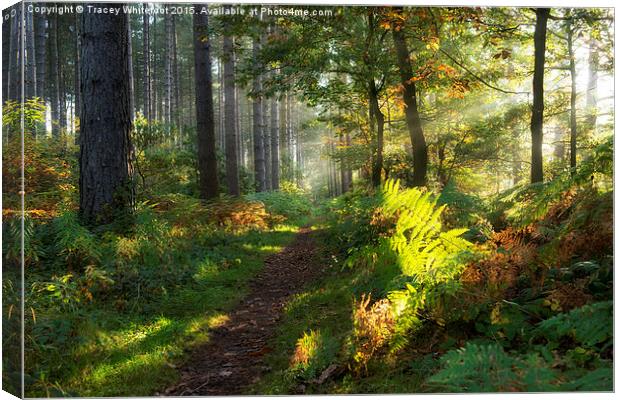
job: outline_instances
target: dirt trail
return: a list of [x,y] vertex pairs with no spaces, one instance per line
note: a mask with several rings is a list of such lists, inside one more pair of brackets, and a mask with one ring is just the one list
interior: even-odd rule
[[267,258],[263,269],[252,282],[249,295],[230,313],[228,322],[212,331],[209,342],[203,346],[193,350],[187,362],[181,368],[181,381],[166,390],[161,394],[178,396],[199,395],[205,396],[242,394],[248,386],[258,381],[267,368],[263,361],[264,355],[272,351],[268,346],[269,340],[274,337],[277,324],[282,312],[282,308],[290,296],[298,292],[308,283],[321,273],[322,268],[320,264],[314,237],[315,233],[307,228],[302,228],[292,243],[282,251]]

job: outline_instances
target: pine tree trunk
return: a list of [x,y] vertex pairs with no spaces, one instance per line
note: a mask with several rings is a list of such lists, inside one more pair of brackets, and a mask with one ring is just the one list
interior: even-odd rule
[[172,46],[172,15],[167,13],[164,17],[165,29],[165,54],[164,89],[164,106],[163,117],[168,133],[170,133],[170,129],[172,110],[172,65],[173,61]]
[[[8,21],[2,23],[2,94],[2,105],[8,100],[9,86],[9,68],[11,61],[11,43],[12,39],[11,32],[11,27],[10,16]],[[10,15],[9,9],[7,9],[2,13],[3,21],[5,21],[3,17]]]
[[369,114],[370,128],[371,132],[375,133],[373,153],[371,182],[374,187],[381,185],[381,177],[383,166],[384,116],[380,109],[378,101],[378,93],[374,79],[370,79],[368,83],[369,109]]
[[212,75],[211,68],[210,43],[208,33],[208,14],[193,14],[194,49],[195,95],[197,130],[198,163],[200,182],[200,193],[202,198],[207,199],[218,197],[218,182],[216,152],[215,133],[212,87]]
[[[407,46],[405,37],[402,31],[402,26],[396,23],[392,23],[392,34],[397,56],[398,65],[401,81],[403,88],[403,98],[405,105],[405,111],[407,126],[409,131],[413,153],[413,186],[425,186],[428,163],[427,147],[417,104],[415,83],[411,80],[413,76],[412,68],[409,57],[409,51]],[[396,12],[402,15],[402,8],[395,8]]]
[[143,16],[143,63],[143,108],[144,116],[149,123],[150,123],[152,117],[151,108],[151,84],[150,47],[150,33],[149,14],[145,13]]
[[544,73],[545,59],[546,39],[547,21],[550,11],[548,8],[538,8],[536,11],[536,24],[534,36],[534,45],[535,49],[534,60],[533,95],[533,102],[531,122],[530,126],[532,142],[531,165],[531,183],[543,182],[543,159],[542,154],[543,132],[544,94]]
[[172,54],[173,58],[172,62],[173,86],[173,111],[174,118],[173,122],[177,129],[177,145],[180,145],[180,128],[181,124],[180,122],[181,116],[180,93],[180,80],[178,62],[177,34],[176,23],[176,15],[172,15]]
[[133,61],[133,49],[132,40],[131,19],[131,15],[128,16],[127,30],[128,42],[127,40],[128,54],[128,67],[129,91],[129,100],[130,118],[133,123],[135,112],[135,88],[134,84]]
[[35,39],[35,35],[33,13],[26,12],[24,17],[25,29],[25,67],[24,82],[25,86],[24,90],[26,99],[30,99],[35,97],[37,92],[36,74]]
[[269,123],[268,102],[266,98],[263,98],[262,105],[263,125],[262,123],[263,139],[264,146],[265,168],[265,186],[268,191],[272,190],[272,179],[271,156],[271,131]]
[[277,97],[274,95],[271,100],[271,164],[271,190],[279,190],[279,158],[279,110]]
[[[81,89],[83,96],[83,102],[81,128],[79,189],[80,193],[80,215],[84,222],[90,225],[106,224],[118,220],[131,213],[134,200],[132,177],[130,131],[131,127],[129,103],[128,38],[128,14],[111,17],[104,17],[94,14],[82,13],[82,41]],[[97,2],[96,6],[113,6],[113,4],[105,5]]]
[[59,137],[60,133],[60,88],[59,90],[60,79],[58,67],[58,42],[57,38],[58,34],[58,18],[57,14],[51,14],[49,20],[49,37],[50,55],[49,60],[50,66],[49,70],[50,74],[50,96],[52,127],[52,137]]
[[596,131],[597,109],[597,97],[596,95],[598,83],[599,53],[596,47],[597,40],[590,36],[589,45],[588,70],[588,82],[586,98],[586,107],[588,115],[586,121],[587,121],[587,125],[590,131]]
[[[264,99],[262,92],[262,84],[260,76],[254,77],[252,91],[254,92],[253,107],[253,119],[254,161],[254,169],[256,185],[256,191],[261,192],[266,191],[265,172],[265,155],[263,138],[264,134],[262,106]],[[253,56],[256,61],[259,58],[260,48],[260,39],[253,40]]]
[[236,101],[235,94],[235,55],[233,43],[233,38],[230,34],[231,29],[229,21],[225,21],[224,26],[223,48],[224,68],[224,80],[225,102],[224,106],[225,132],[226,179],[227,179],[228,194],[234,196],[240,196],[238,164],[237,131]]
[[[81,112],[82,101],[80,85],[81,54],[80,56],[81,43],[80,39],[81,35],[81,21],[80,14],[75,13],[75,18],[76,27],[75,48],[75,62],[74,85],[75,96],[74,113],[74,117],[77,121],[81,121]],[[79,134],[77,131],[77,125],[76,123],[75,136],[75,144],[79,144]]]
[[16,11],[15,15],[10,18],[11,29],[9,34],[10,42],[9,73],[8,81],[9,90],[8,99],[21,103],[22,88],[23,82],[21,78],[21,61],[23,45],[21,31],[21,5],[16,5],[14,8]]
[[573,29],[571,20],[566,20],[566,32],[568,53],[571,82],[570,111],[570,167],[572,176],[576,171],[577,133],[577,124],[576,115],[577,111],[576,107],[577,91],[576,85],[577,75],[575,61],[575,57],[573,45]]

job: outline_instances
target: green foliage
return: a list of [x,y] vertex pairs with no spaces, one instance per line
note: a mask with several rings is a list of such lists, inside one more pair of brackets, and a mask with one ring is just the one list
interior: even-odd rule
[[313,204],[306,193],[297,187],[287,183],[280,191],[268,192],[259,192],[246,195],[246,199],[253,201],[259,201],[263,203],[267,211],[272,214],[285,216],[292,221],[298,221],[309,218],[313,213]]
[[6,101],[3,107],[2,114],[2,125],[13,130],[20,130],[22,115],[24,120],[24,126],[25,130],[30,132],[39,124],[45,121],[45,105],[44,101],[38,98],[30,98],[21,103],[11,100]]
[[428,379],[428,383],[442,391],[453,392],[497,392],[520,391],[547,391],[553,389],[556,379],[556,373],[548,367],[542,358],[534,354],[524,357],[517,357],[507,354],[498,344],[482,345],[468,343],[464,348],[450,351],[441,358],[442,369]]
[[306,380],[310,380],[316,377],[331,363],[339,349],[339,344],[331,335],[323,333],[319,330],[310,330],[309,333],[305,332],[301,338],[297,341],[295,352],[291,361],[291,373],[296,377]]
[[613,301],[605,301],[587,305],[573,310],[568,313],[559,314],[540,323],[534,332],[534,338],[539,337],[547,341],[548,345],[551,349],[557,348],[562,342],[564,338],[570,339],[582,347],[588,349],[596,349],[603,351],[612,345],[613,335]]

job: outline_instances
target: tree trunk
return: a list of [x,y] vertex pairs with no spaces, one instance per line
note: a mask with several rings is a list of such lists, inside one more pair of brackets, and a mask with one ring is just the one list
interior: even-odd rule
[[44,100],[46,97],[45,89],[46,85],[45,79],[46,73],[46,48],[47,22],[44,14],[34,13],[35,35],[35,48],[36,70],[36,79],[37,83],[36,87],[37,91],[36,96]]
[[532,147],[531,158],[531,183],[543,182],[543,158],[542,154],[543,132],[544,94],[544,76],[545,56],[546,40],[547,22],[550,11],[550,8],[536,8],[536,23],[534,37],[534,49],[535,47],[534,62],[533,93],[533,104],[530,128],[531,128]]
[[35,49],[35,35],[33,13],[26,12],[24,17],[25,31],[25,63],[24,84],[25,98],[30,99],[35,97],[37,92]]
[[15,15],[9,18],[11,28],[9,36],[10,40],[10,45],[8,83],[9,83],[8,88],[9,91],[8,96],[9,99],[20,103],[22,102],[21,95],[23,82],[21,78],[21,58],[23,46],[21,31],[21,5],[17,5],[12,8],[16,11]]
[[[121,14],[115,17],[84,13],[82,17],[82,42],[81,89],[83,96],[80,153],[79,163],[80,167],[79,187],[80,191],[80,215],[84,222],[90,225],[97,225],[110,223],[131,213],[134,197],[132,178],[130,131],[131,127],[129,103],[128,40],[128,14]],[[96,6],[113,7],[113,4],[95,3]]]
[[174,97],[173,106],[174,124],[177,129],[177,145],[180,145],[180,138],[181,114],[182,108],[180,104],[180,81],[178,61],[177,35],[176,22],[176,15],[172,15],[172,51],[173,61],[172,65],[173,81],[173,99]]
[[576,82],[577,78],[575,59],[573,44],[573,31],[572,22],[570,19],[566,21],[566,31],[569,65],[571,80],[570,112],[570,163],[571,175],[574,175],[576,168],[577,136],[576,104],[577,94]]
[[279,110],[277,97],[274,95],[271,100],[271,174],[271,190],[279,190],[280,181],[279,180]]
[[380,109],[378,101],[378,93],[374,79],[375,78],[371,78],[368,83],[369,109],[370,130],[374,133],[376,128],[376,135],[373,141],[374,143],[372,166],[371,182],[374,187],[381,185],[381,172],[383,168],[384,117],[384,116]]
[[133,49],[132,40],[131,19],[131,15],[129,15],[127,25],[127,33],[128,39],[127,43],[128,51],[128,64],[129,94],[129,102],[130,116],[132,123],[134,119],[135,107],[135,98],[133,64]]
[[262,127],[264,148],[265,166],[265,186],[266,190],[272,190],[272,179],[271,156],[271,130],[269,124],[268,102],[266,98],[263,98],[262,105],[262,112],[263,120]]
[[[2,14],[3,19],[2,28],[2,100],[2,105],[8,100],[9,86],[9,67],[11,63],[11,44],[12,40],[11,31],[11,27],[10,10],[6,9]],[[9,16],[8,22],[4,20],[5,16]]]
[[589,131],[595,131],[596,127],[597,113],[597,98],[596,94],[597,90],[598,78],[599,56],[597,47],[597,39],[590,37],[589,44],[588,71],[588,82],[586,98],[586,107],[588,115],[586,120]]
[[[74,104],[74,117],[77,121],[81,121],[81,104],[82,100],[80,87],[80,83],[81,55],[80,57],[81,44],[80,40],[81,34],[81,21],[80,14],[76,13],[75,16],[76,31],[75,44],[75,63],[74,86],[75,95]],[[75,136],[74,138],[75,144],[79,144],[79,133],[77,132],[77,128],[78,124],[76,122]]]
[[200,193],[202,198],[209,199],[218,196],[218,182],[213,104],[212,89],[212,78],[208,19],[208,14],[193,14],[194,43],[194,66],[195,79],[197,134],[198,162],[200,181]]
[[150,33],[149,14],[145,13],[143,15],[143,62],[143,108],[144,116],[149,123],[150,123],[152,117],[151,110],[151,87],[150,83],[151,79],[150,58]]
[[172,46],[172,14],[165,14],[164,18],[165,28],[165,53],[164,90],[165,91],[164,98],[164,107],[163,116],[167,131],[170,133],[170,129],[172,110],[172,65],[173,61]]
[[[393,22],[392,27],[392,34],[397,56],[398,65],[401,81],[403,88],[403,98],[405,105],[405,111],[407,126],[409,131],[413,152],[413,186],[425,186],[428,162],[427,147],[417,104],[415,83],[411,80],[413,76],[408,50],[405,37],[402,31],[402,25]],[[402,8],[397,8],[398,12],[402,14]]]
[[235,98],[235,55],[232,36],[230,36],[231,27],[229,22],[225,20],[223,43],[224,71],[225,110],[224,114],[225,122],[225,141],[226,173],[228,193],[233,196],[240,196],[238,164],[237,132]]
[[60,87],[59,89],[60,79],[58,65],[58,42],[57,38],[58,34],[58,14],[51,14],[49,20],[49,35],[50,55],[49,59],[50,65],[49,71],[50,73],[50,96],[52,127],[52,137],[59,137],[60,133]]
[[[254,96],[252,105],[253,115],[253,134],[254,166],[256,189],[258,192],[262,192],[266,190],[265,173],[265,158],[263,136],[263,118],[262,109],[263,95],[261,94],[262,88],[262,84],[260,76],[256,76],[253,80],[253,84],[252,91],[254,92]],[[252,50],[254,59],[257,60],[259,56],[260,48],[260,42],[258,39],[253,41],[253,46]]]

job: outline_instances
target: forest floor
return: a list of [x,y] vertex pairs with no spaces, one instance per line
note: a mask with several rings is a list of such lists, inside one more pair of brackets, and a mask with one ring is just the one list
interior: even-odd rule
[[263,374],[270,370],[264,356],[274,350],[269,345],[276,335],[276,328],[283,312],[283,308],[291,297],[299,292],[309,283],[314,281],[324,270],[316,241],[318,232],[306,227],[301,229],[292,243],[280,252],[267,258],[263,269],[250,285],[250,292],[229,315],[229,319],[222,325],[213,330],[208,342],[191,350],[190,354],[184,365],[180,367],[181,377],[179,382],[165,390],[162,394],[179,396],[190,395],[229,395],[246,393],[250,385],[258,382]]

